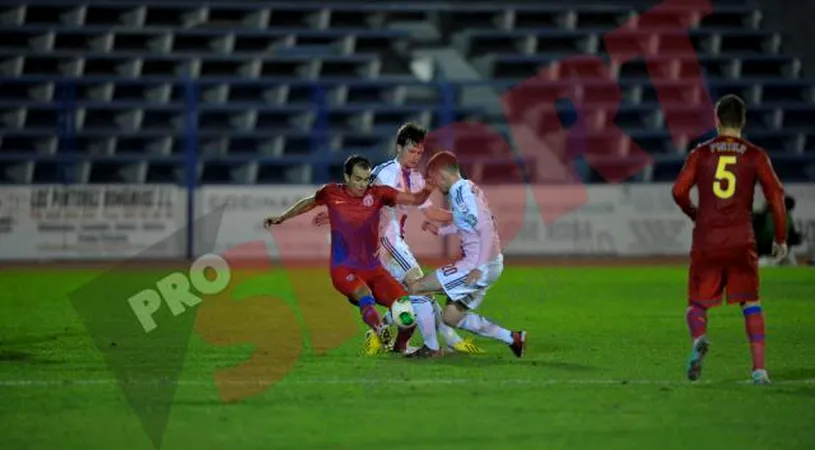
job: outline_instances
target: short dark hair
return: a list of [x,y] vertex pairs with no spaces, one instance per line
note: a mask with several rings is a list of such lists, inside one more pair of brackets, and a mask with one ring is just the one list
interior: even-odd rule
[[715,108],[715,112],[721,126],[728,128],[736,128],[740,129],[744,127],[746,122],[746,104],[740,97],[734,94],[729,94],[722,97],[717,103]]
[[396,137],[396,141],[397,145],[402,146],[406,145],[409,141],[417,144],[423,142],[427,134],[427,130],[420,125],[414,122],[407,122],[399,127]]
[[354,167],[360,166],[363,169],[371,169],[371,162],[366,158],[362,156],[358,155],[351,155],[345,160],[344,165],[344,173],[349,176],[352,174]]

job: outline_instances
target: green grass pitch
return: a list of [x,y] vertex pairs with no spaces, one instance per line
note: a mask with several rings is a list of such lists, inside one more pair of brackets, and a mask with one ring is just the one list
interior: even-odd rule
[[[762,294],[767,324],[767,363],[773,386],[749,385],[750,365],[742,317],[737,307],[718,308],[710,316],[709,336],[713,345],[700,383],[692,385],[683,379],[689,343],[684,321],[686,269],[680,267],[568,268],[509,266],[482,306],[482,314],[509,328],[529,330],[527,357],[517,360],[504,345],[478,340],[489,353],[481,356],[452,356],[430,361],[412,361],[388,355],[373,358],[359,356],[363,327],[354,338],[324,355],[314,355],[306,341],[302,355],[280,382],[261,393],[237,403],[223,404],[213,381],[213,371],[244,361],[254,351],[246,346],[214,347],[193,334],[163,442],[163,449],[355,449],[376,448],[431,449],[690,449],[815,449],[815,272],[808,268],[762,270]],[[65,295],[99,274],[90,269],[51,270],[4,270],[0,277],[0,449],[152,449],[152,445]],[[277,272],[254,278],[246,289],[287,295]],[[286,347],[303,341],[295,331],[271,345]],[[324,270],[313,270],[305,276],[328,277]],[[324,302],[345,302],[335,295]],[[357,312],[348,305],[346,313],[355,317]]]

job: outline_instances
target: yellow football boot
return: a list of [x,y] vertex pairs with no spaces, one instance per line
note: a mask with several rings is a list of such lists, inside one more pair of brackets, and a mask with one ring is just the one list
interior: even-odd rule
[[382,329],[377,333],[369,329],[366,333],[366,337],[363,349],[364,354],[368,356],[374,356],[389,351],[393,344],[393,339],[391,331],[388,327],[382,327]]
[[476,345],[474,343],[470,338],[465,338],[451,347],[457,352],[469,354],[485,354],[486,352]]

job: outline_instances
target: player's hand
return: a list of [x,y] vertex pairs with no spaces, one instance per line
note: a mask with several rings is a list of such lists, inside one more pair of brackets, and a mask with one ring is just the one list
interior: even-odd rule
[[469,273],[465,282],[469,285],[475,285],[482,276],[482,272],[478,269],[475,269],[470,272]]
[[422,230],[428,232],[429,232],[435,235],[438,235],[439,231],[439,227],[435,224],[429,221],[425,221],[422,225]]
[[268,229],[269,228],[274,225],[277,225],[283,223],[284,219],[280,216],[271,216],[273,217],[269,217],[264,220],[264,227]]
[[323,211],[319,213],[312,219],[312,224],[317,227],[325,226],[330,224],[330,219],[328,213],[324,211]]
[[772,247],[772,255],[777,262],[781,262],[787,257],[788,253],[788,247],[786,243],[780,243],[773,242]]

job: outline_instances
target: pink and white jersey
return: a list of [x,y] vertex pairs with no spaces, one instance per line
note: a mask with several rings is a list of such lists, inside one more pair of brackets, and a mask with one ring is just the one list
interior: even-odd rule
[[[413,169],[403,168],[399,162],[395,159],[381,164],[374,168],[371,178],[371,184],[386,186],[405,192],[417,193],[422,191],[425,186],[425,181],[421,173]],[[383,207],[381,211],[380,224],[380,237],[384,238],[391,242],[404,239],[404,225],[409,211],[415,207],[403,205],[398,205],[390,207]],[[428,200],[417,208],[424,209],[433,204]]]
[[471,180],[461,179],[452,185],[448,195],[453,217],[452,225],[442,229],[442,234],[447,234],[455,230],[461,242],[461,247],[463,254],[461,261],[470,270],[480,267],[501,255],[500,241],[494,219],[486,198],[481,190]]

